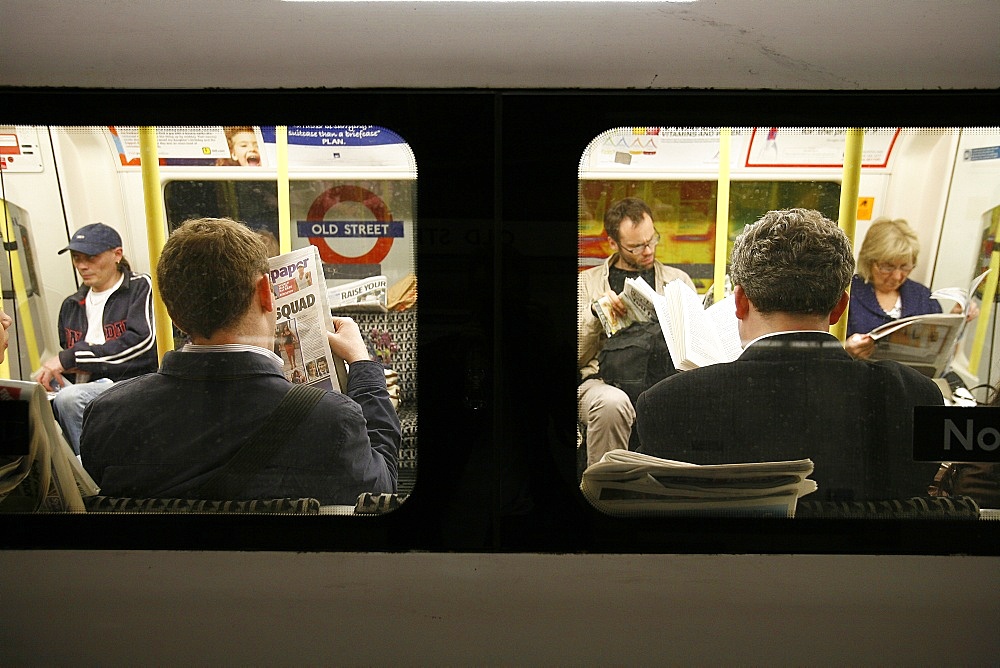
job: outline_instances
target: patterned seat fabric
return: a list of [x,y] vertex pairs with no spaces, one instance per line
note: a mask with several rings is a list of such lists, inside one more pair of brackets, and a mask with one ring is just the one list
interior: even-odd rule
[[846,518],[863,519],[867,518],[960,519],[977,519],[980,515],[979,505],[971,498],[962,496],[942,498],[930,496],[896,500],[839,502],[799,500],[795,512],[795,518]]
[[406,494],[375,494],[366,492],[360,495],[355,505],[354,512],[357,515],[378,515],[393,511],[402,505],[408,497]]
[[139,498],[111,497],[98,495],[83,499],[88,512],[110,512],[211,514],[218,513],[306,514],[319,514],[320,506],[319,500],[312,498],[300,498],[262,499],[235,501],[219,501],[169,498]]

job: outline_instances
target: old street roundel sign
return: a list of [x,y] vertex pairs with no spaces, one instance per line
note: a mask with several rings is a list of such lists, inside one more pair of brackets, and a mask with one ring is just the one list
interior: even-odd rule
[[[340,185],[329,189],[320,194],[311,205],[307,215],[307,222],[322,222],[328,210],[342,202],[357,202],[363,204],[375,217],[376,221],[383,222],[392,221],[392,216],[387,206],[378,195],[360,186]],[[378,237],[373,247],[362,255],[353,257],[342,255],[330,248],[324,237],[309,237],[310,243],[318,248],[322,260],[329,264],[379,264],[384,260],[392,246],[393,237]]]

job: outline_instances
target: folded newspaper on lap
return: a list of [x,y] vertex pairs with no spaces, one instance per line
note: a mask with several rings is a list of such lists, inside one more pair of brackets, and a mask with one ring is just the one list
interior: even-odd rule
[[332,355],[326,333],[333,330],[331,314],[327,298],[327,289],[318,250],[311,245],[269,259],[269,276],[276,303],[277,315],[274,350],[282,359],[284,375],[293,383],[305,383],[329,390],[342,391],[346,386],[346,367],[344,361]]
[[346,312],[357,311],[380,312],[387,312],[387,294],[388,290],[387,277],[380,275],[342,284],[328,289],[327,293],[329,305],[334,312],[342,311]]
[[0,512],[85,512],[83,498],[96,495],[99,490],[64,438],[56,422],[45,390],[39,383],[15,380],[0,380],[0,402],[23,402],[27,404],[28,428],[23,450],[19,453],[0,456]]
[[877,342],[870,359],[875,360],[890,359],[912,367],[931,378],[940,378],[949,370],[968,321],[968,317],[972,304],[971,296],[990,270],[988,270],[974,279],[968,291],[957,288],[947,288],[934,291],[930,296],[936,299],[947,299],[955,301],[962,306],[962,313],[946,313],[919,315],[892,321],[869,332],[869,336]]
[[731,295],[705,309],[697,293],[682,280],[674,280],[664,286],[664,294],[659,294],[641,278],[627,278],[620,297],[627,307],[627,314],[619,319],[611,310],[608,297],[598,299],[599,315],[608,337],[636,322],[659,321],[675,368],[683,371],[722,362],[734,361],[741,354],[742,348],[735,311],[735,298]]
[[798,498],[817,490],[816,482],[807,478],[813,472],[813,462],[809,459],[773,462],[698,465],[659,458],[625,450],[614,450],[605,454],[600,461],[588,467],[582,475],[581,490],[590,503],[600,511],[617,516],[693,515],[712,516],[760,516],[793,517]]

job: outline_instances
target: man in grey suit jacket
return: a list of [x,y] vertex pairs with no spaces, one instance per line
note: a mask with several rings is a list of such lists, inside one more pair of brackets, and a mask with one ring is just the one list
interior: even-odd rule
[[942,396],[935,383],[912,369],[891,361],[873,362],[852,359],[828,328],[840,318],[849,303],[847,290],[855,267],[849,240],[836,224],[811,209],[770,211],[740,234],[733,247],[730,270],[744,351],[736,361],[684,372],[665,379],[641,395],[636,406],[640,452],[666,458],[704,464],[811,458],[816,465],[812,477],[820,487],[812,499],[838,501],[888,499],[925,495],[937,466],[912,460],[913,406],[942,404]]

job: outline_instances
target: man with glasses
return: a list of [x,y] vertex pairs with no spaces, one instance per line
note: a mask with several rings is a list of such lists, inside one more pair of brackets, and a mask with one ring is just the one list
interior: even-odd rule
[[679,278],[695,289],[691,279],[685,272],[662,264],[654,258],[660,238],[654,227],[651,208],[639,198],[625,198],[609,207],[604,218],[604,226],[613,254],[602,264],[582,272],[578,275],[578,369],[580,373],[578,391],[578,413],[580,422],[586,427],[587,465],[595,463],[607,452],[614,449],[627,449],[635,416],[635,410],[627,393],[601,380],[598,356],[607,338],[597,313],[596,300],[608,296],[612,309],[620,316],[626,314],[626,307],[618,295],[623,291],[626,278],[641,277],[658,292],[662,293],[664,285]]

